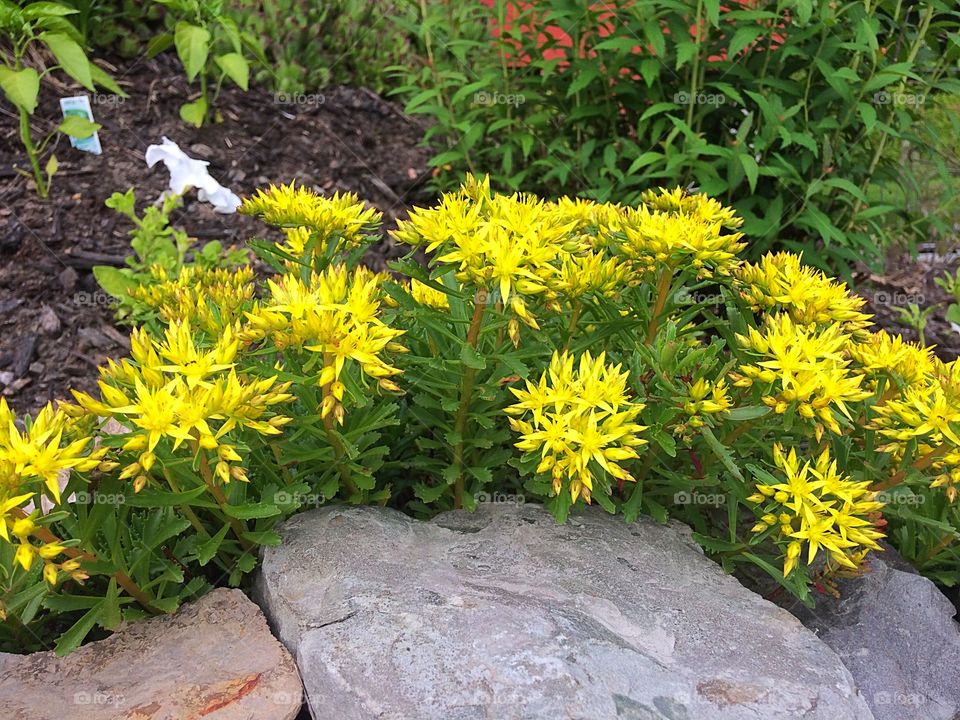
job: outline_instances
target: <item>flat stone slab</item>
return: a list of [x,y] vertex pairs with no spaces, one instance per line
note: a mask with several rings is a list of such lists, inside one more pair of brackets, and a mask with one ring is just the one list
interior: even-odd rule
[[4,720],[293,720],[302,706],[302,687],[292,658],[272,635],[260,610],[239,590],[217,589],[196,602],[182,606],[177,613],[132,624],[104,640],[91,643],[60,659],[48,651],[23,656],[5,655],[0,659],[0,715]]
[[822,598],[813,610],[801,607],[794,610],[799,618],[839,655],[859,685],[877,720],[955,720],[960,717],[960,625],[954,620],[955,608],[933,582],[919,575],[889,546],[884,553],[870,553],[868,571],[864,575],[839,581],[840,599]]
[[379,508],[327,507],[294,516],[282,526],[284,545],[266,548],[256,594],[280,639],[296,657],[314,717],[341,720],[614,720],[872,720],[873,716],[839,657],[793,616],[744,588],[703,555],[685,526],[645,520],[629,525],[595,507],[559,526],[540,506],[490,503],[473,513],[444,513],[430,522],[416,521],[396,511]]

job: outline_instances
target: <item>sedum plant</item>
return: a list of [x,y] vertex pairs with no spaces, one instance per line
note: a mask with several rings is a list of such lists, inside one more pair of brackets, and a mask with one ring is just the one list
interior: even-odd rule
[[259,284],[246,271],[198,270],[194,281],[150,295],[159,319],[132,334],[130,357],[103,367],[99,398],[87,395],[19,423],[4,405],[0,433],[0,505],[4,514],[0,561],[3,645],[23,649],[57,634],[60,653],[120,622],[171,609],[218,583],[242,584],[260,545],[282,542],[275,525],[298,510],[331,504],[386,504],[418,517],[500,501],[543,503],[561,522],[590,503],[632,521],[642,514],[689,523],[698,542],[727,570],[758,568],[806,604],[833,588],[833,578],[859,572],[885,535],[920,569],[946,585],[957,582],[960,466],[960,368],[872,326],[859,297],[791,253],[767,254],[755,263],[742,260],[749,242],[734,211],[711,199],[679,190],[646,191],[638,208],[578,200],[494,194],[486,180],[472,178],[432,208],[415,209],[393,234],[412,249],[389,273],[373,273],[361,264],[381,217],[349,194],[326,197],[293,185],[269,188],[244,201],[243,210],[282,230],[281,241],[251,243],[277,273]]
[[226,249],[220,241],[214,240],[194,249],[195,241],[184,230],[170,226],[171,214],[182,206],[182,196],[173,194],[164,195],[160,204],[146,207],[141,215],[137,214],[135,193],[132,187],[125,193],[114,192],[106,201],[107,206],[130,220],[135,225],[130,232],[132,254],[126,258],[127,267],[95,266],[92,271],[100,286],[116,300],[116,319],[132,324],[147,323],[178,305],[180,297],[193,296],[192,290],[198,283],[213,301],[220,299],[220,285],[249,284],[254,274],[249,267],[238,273],[225,271],[247,262],[248,254],[242,250]]

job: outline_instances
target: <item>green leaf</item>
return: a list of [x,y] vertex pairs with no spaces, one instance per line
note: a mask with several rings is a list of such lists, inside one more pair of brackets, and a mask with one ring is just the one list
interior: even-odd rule
[[48,181],[57,172],[59,165],[56,157],[53,153],[49,158],[45,166],[45,171]]
[[741,482],[745,482],[745,478],[735,463],[732,455],[727,448],[723,446],[713,433],[709,427],[705,426],[701,428],[701,433],[708,445],[721,462],[734,477]]
[[466,367],[478,370],[486,369],[486,361],[470,344],[464,343],[461,348],[460,357],[461,361]]
[[51,16],[57,16],[62,17],[78,13],[79,11],[74,8],[69,8],[59,3],[53,2],[31,2],[21,10],[24,19],[33,20]]
[[747,406],[735,408],[729,411],[725,418],[735,422],[740,422],[760,418],[770,413],[770,407],[762,406]]
[[250,69],[246,59],[240,54],[235,52],[217,56],[214,60],[224,73],[237,85],[245,91],[249,89],[249,79]]
[[181,119],[185,122],[198,128],[202,126],[205,120],[208,106],[205,98],[202,97],[192,102],[184,103],[180,108],[179,112]]
[[751,154],[743,153],[737,156],[746,177],[747,177],[751,193],[755,191],[759,173],[759,167],[755,158]]
[[228,504],[223,507],[225,513],[234,518],[242,520],[265,518],[277,516],[282,512],[275,504],[265,503],[252,503],[236,505],[232,505]]
[[40,33],[40,39],[45,43],[57,60],[62,70],[86,88],[92,91],[95,89],[90,67],[90,63],[80,45],[64,34],[51,32]]
[[753,43],[758,37],[766,32],[766,28],[751,26],[738,28],[728,46],[728,57],[732,59],[736,57],[742,50]]
[[58,127],[59,131],[65,134],[78,139],[85,139],[90,137],[102,127],[100,124],[93,122],[84,116],[76,115],[70,115],[63,120]]
[[97,623],[103,609],[103,601],[101,600],[78,620],[78,621],[59,637],[55,647],[55,654],[61,657],[68,654],[79,646]]
[[204,69],[208,59],[211,36],[207,29],[181,21],[175,26],[174,42],[179,57],[184,66],[188,79],[191,83]]
[[17,71],[12,70],[6,66],[0,65],[0,87],[9,101],[17,107],[32,115],[36,109],[39,90],[40,77],[34,68],[27,68]]
[[207,565],[216,554],[220,546],[230,527],[227,523],[221,528],[217,533],[206,540],[197,548],[196,554],[197,560],[201,566]]
[[94,266],[93,273],[100,286],[108,293],[114,297],[124,299],[129,297],[129,291],[138,287],[138,283],[120,269],[109,266]]

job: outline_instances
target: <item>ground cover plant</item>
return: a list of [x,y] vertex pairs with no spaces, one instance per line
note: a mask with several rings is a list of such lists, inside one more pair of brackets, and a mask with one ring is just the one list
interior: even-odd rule
[[349,194],[324,197],[292,185],[266,189],[245,200],[243,210],[283,230],[283,241],[250,243],[277,274],[255,285],[249,269],[186,269],[177,277],[153,277],[138,295],[157,315],[132,333],[130,356],[102,367],[99,393],[20,419],[0,400],[0,593],[3,646],[29,650],[56,636],[58,653],[125,621],[173,609],[216,584],[239,584],[255,566],[258,546],[281,542],[276,523],[298,510],[335,503],[390,505],[418,517],[503,500],[543,503],[561,522],[589,502],[631,520],[643,513],[688,522],[699,542],[726,568],[757,566],[807,604],[838,575],[855,572],[885,534],[920,568],[945,584],[956,582],[960,451],[957,366],[871,326],[860,300],[839,283],[784,252],[743,260],[749,242],[733,209],[679,189],[647,192],[637,209],[583,200],[495,194],[486,179],[469,178],[464,187],[401,222],[394,236],[412,250],[388,275],[362,266],[380,217]]
[[[892,0],[836,2],[801,0],[722,3],[717,0],[626,0],[617,2],[489,0],[485,2],[425,4],[410,28],[420,39],[424,61],[397,66],[408,112],[428,115],[439,188],[455,186],[467,172],[488,171],[496,188],[535,191],[548,198],[570,194],[634,204],[651,181],[696,187],[738,209],[755,257],[777,247],[803,252],[807,263],[844,270],[863,260],[877,265],[890,243],[924,240],[943,227],[938,216],[904,201],[922,187],[930,196],[932,172],[941,188],[936,200],[925,196],[926,208],[948,202],[956,193],[956,180],[941,161],[939,118],[929,112],[942,97],[958,95],[957,63],[960,56],[960,14],[954,4],[936,1],[910,5]],[[904,147],[927,162],[903,163],[900,153]]]

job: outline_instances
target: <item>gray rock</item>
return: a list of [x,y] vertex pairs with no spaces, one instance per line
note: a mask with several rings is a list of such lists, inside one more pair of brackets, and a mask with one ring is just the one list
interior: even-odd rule
[[513,720],[518,719],[625,720],[869,720],[873,717],[839,658],[786,611],[752,594],[703,555],[685,526],[644,521],[629,525],[594,508],[560,526],[541,507],[490,503],[473,513],[445,513],[425,523],[382,508],[322,508],[293,517],[283,527],[284,545],[266,549],[256,595],[279,636],[296,657],[314,716],[326,720]]
[[293,720],[302,706],[302,688],[292,658],[270,633],[262,613],[241,591],[221,589],[181,608],[176,614],[149,619],[131,625],[106,639],[86,645],[60,659],[50,651],[21,656],[0,654],[0,706],[4,720]]
[[871,553],[867,574],[839,582],[840,599],[819,599],[815,609],[791,608],[795,614],[840,656],[860,687],[877,720],[953,720],[960,717],[960,627],[954,619],[955,608],[932,582],[917,573],[889,546],[884,553]]

